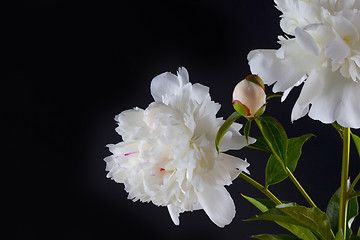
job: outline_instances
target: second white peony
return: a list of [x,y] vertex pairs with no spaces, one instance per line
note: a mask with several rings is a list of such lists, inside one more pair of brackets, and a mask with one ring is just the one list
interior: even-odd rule
[[284,91],[283,101],[294,87],[304,83],[301,93],[292,111],[292,120],[296,120],[308,114],[312,118],[328,124],[336,121],[344,127],[360,128],[360,106],[359,102],[360,90],[360,0],[275,0],[278,9],[283,13],[280,25],[282,29],[287,35],[286,37],[279,37],[281,48],[277,50],[255,50],[250,52],[248,56],[249,63],[252,73],[258,74],[268,86],[274,83],[273,92]]
[[[209,94],[209,88],[200,84],[193,85],[189,82],[188,71],[184,68],[179,68],[177,76],[168,72],[159,75],[151,81],[151,92],[155,102],[151,103],[145,110],[137,108],[120,113],[115,119],[118,123],[116,130],[123,138],[123,142],[108,145],[109,149],[113,155],[105,158],[108,177],[119,183],[125,183],[125,190],[129,193],[128,198],[136,201],[151,202],[159,206],[166,206],[174,223],[179,225],[179,214],[183,212],[203,209],[214,223],[220,227],[223,227],[231,222],[235,215],[235,205],[230,195],[224,186],[229,185],[242,171],[247,172],[248,162],[223,153],[218,154],[214,143],[217,131],[224,121],[216,116],[221,105],[212,101]],[[234,123],[222,140],[220,147],[221,152],[233,149],[240,149],[247,145],[245,138],[238,133],[242,125]],[[255,139],[249,139],[249,144],[253,143]]]

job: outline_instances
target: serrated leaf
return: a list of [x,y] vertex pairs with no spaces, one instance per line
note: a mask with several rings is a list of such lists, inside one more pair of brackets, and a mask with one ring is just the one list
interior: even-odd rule
[[[315,240],[319,239],[308,229],[300,226],[291,224],[285,222],[281,222],[275,221],[275,223],[286,229],[301,239],[308,240]],[[241,195],[261,211],[264,213],[270,209],[274,209],[275,208],[275,204],[270,200],[266,199],[256,199],[243,195]]]
[[262,240],[297,240],[300,239],[289,235],[282,234],[280,235],[278,235],[262,234],[260,235],[255,235],[250,237],[252,238]]
[[298,222],[300,226],[306,227],[323,240],[327,240],[334,239],[333,232],[332,234],[330,223],[327,215],[319,209],[315,207],[309,208],[302,206],[284,206],[280,205],[276,208],[287,214],[294,220]]
[[[339,188],[333,195],[328,204],[327,208],[326,213],[328,216],[331,227],[334,233],[338,231],[339,212],[339,208],[340,196],[341,189]],[[356,198],[352,198],[354,199],[349,200],[348,208],[347,221],[347,230],[346,232],[347,238],[350,237],[351,233],[352,233],[351,228],[351,224],[353,220],[358,214],[358,203]]]
[[360,157],[360,137],[359,137],[356,135],[352,133],[351,134],[351,135],[357,149],[357,150]]
[[271,150],[268,145],[264,137],[258,136],[253,138],[257,139],[256,140],[256,142],[252,144],[247,146],[249,148],[251,148],[259,150],[265,151],[271,154]]
[[215,143],[216,148],[218,153],[219,153],[219,145],[221,140],[232,124],[235,121],[242,116],[239,113],[235,112],[233,113],[232,113],[222,125],[219,129],[216,136]]
[[286,156],[288,144],[288,141],[286,133],[282,125],[274,118],[266,116],[267,117],[263,117],[255,119],[255,120],[259,127],[269,147],[272,151],[275,154],[280,158],[282,162],[286,165],[286,160],[287,162]]
[[[306,134],[299,137],[288,139],[287,158],[287,166],[291,172],[295,171],[298,161],[301,155],[303,145],[310,137],[315,136],[312,134]],[[266,186],[272,185],[280,182],[286,179],[287,175],[284,168],[278,161],[274,156],[270,156],[270,157],[267,163],[266,170]]]

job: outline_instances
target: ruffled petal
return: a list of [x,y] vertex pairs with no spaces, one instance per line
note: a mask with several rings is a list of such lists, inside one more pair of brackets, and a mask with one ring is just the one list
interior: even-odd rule
[[232,181],[233,180],[242,172],[248,173],[250,173],[247,168],[248,167],[251,165],[246,161],[241,159],[227,154],[221,153],[220,152],[219,158],[220,164],[222,164],[225,169],[229,172]]
[[221,141],[220,142],[219,148],[220,152],[225,152],[229,150],[238,150],[250,144],[255,143],[256,139],[249,137],[248,142],[247,144],[245,137],[240,134],[239,132],[242,126],[242,125],[237,123],[233,123],[231,127],[229,129],[224,135]]
[[189,83],[189,75],[187,69],[184,67],[179,67],[177,72],[178,78],[180,82],[180,86],[184,86],[185,84]]
[[222,227],[226,225],[230,224],[236,213],[235,206],[233,200],[227,190],[222,186],[211,186],[204,182],[204,190],[201,192],[197,192],[198,201],[206,213],[209,217],[217,226]]
[[302,29],[298,27],[295,29],[295,33],[296,41],[304,50],[317,56],[320,54],[320,47],[318,43],[316,41],[309,33]]
[[209,87],[197,83],[192,86],[192,96],[199,104],[203,102],[205,98],[209,95]]
[[292,121],[296,120],[304,116],[308,113],[309,109],[309,105],[312,100],[319,94],[320,89],[324,88],[323,87],[322,82],[317,80],[322,77],[323,71],[317,72],[319,71],[313,71],[309,76],[305,82],[299,97],[294,106],[292,111],[291,118]]
[[133,108],[135,109],[126,110],[119,114],[115,116],[115,121],[117,121],[118,125],[119,126],[115,129],[118,134],[123,136],[122,137],[124,141],[125,141],[131,138],[136,138],[140,132],[139,131],[144,124],[143,118],[144,114],[144,110],[139,108]]
[[337,33],[335,39],[326,44],[325,49],[325,55],[329,58],[336,62],[339,62],[344,60],[350,53],[350,49],[349,47],[341,37]]
[[285,60],[279,59],[276,55],[277,50],[252,50],[248,55],[248,59],[251,71],[254,74],[258,74],[266,84],[270,85],[274,83],[273,92],[285,91],[297,83],[307,72],[290,67]]
[[175,225],[179,225],[180,224],[179,217],[180,213],[177,209],[175,205],[176,204],[171,204],[167,206],[170,216]]
[[153,79],[150,86],[151,93],[155,101],[162,101],[163,97],[162,96],[175,94],[178,91],[179,87],[183,86],[189,82],[189,76],[187,71],[185,67],[180,67],[178,70],[178,76],[175,75],[169,72],[166,72],[159,75],[154,78]]
[[338,72],[333,73],[327,70],[320,80],[324,82],[322,90],[318,96],[311,101],[312,105],[310,109],[309,116],[315,120],[319,120],[324,123],[330,123],[337,121],[342,127],[360,128],[360,106],[359,102],[360,90],[360,84],[345,78]]
[[[331,72],[329,67],[320,71],[316,71],[312,72],[306,81],[299,97],[293,108],[292,115],[292,120],[295,120],[303,116],[308,112],[310,117],[315,120],[318,120],[324,123],[331,123],[336,121],[344,127],[360,128],[360,105],[358,99],[360,95],[360,84],[353,81],[342,76],[339,71],[335,72]],[[311,109],[308,108],[311,103]]]

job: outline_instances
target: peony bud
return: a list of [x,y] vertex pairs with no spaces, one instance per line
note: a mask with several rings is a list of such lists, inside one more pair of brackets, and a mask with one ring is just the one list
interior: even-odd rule
[[249,75],[243,80],[238,83],[235,87],[233,94],[233,101],[232,99],[233,106],[238,113],[247,118],[252,117],[257,117],[262,115],[265,110],[266,100],[266,96],[263,82],[259,76],[255,75]]

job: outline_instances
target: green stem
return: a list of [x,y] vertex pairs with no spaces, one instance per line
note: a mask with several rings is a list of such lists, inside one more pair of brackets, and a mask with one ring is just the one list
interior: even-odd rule
[[288,167],[286,167],[286,173],[291,180],[297,188],[302,195],[306,200],[312,207],[317,207],[315,203],[314,203],[310,197],[306,192],[301,185],[297,180]]
[[360,179],[360,173],[359,173],[351,185],[349,189],[349,193],[353,193],[352,192],[354,189],[357,183]]
[[255,122],[256,122],[265,140],[266,141],[270,151],[271,151],[272,155],[276,158],[279,163],[283,168],[286,174],[292,181],[297,188],[307,201],[312,207],[317,207],[310,197],[306,192],[299,182],[295,177],[290,170],[282,160],[275,152],[271,143],[266,137],[263,131],[263,128],[261,124],[258,119],[255,118]]
[[339,231],[342,231],[344,237],[345,235],[346,237],[346,226],[347,214],[349,198],[348,197],[348,190],[347,185],[349,169],[349,165],[350,145],[350,128],[344,128],[343,133],[343,150],[342,161],[341,182],[340,202],[339,205]]
[[265,187],[259,183],[255,181],[255,180],[243,173],[242,172],[239,176],[244,180],[246,181],[256,188],[264,194],[277,205],[279,205],[283,203],[271,192]]

